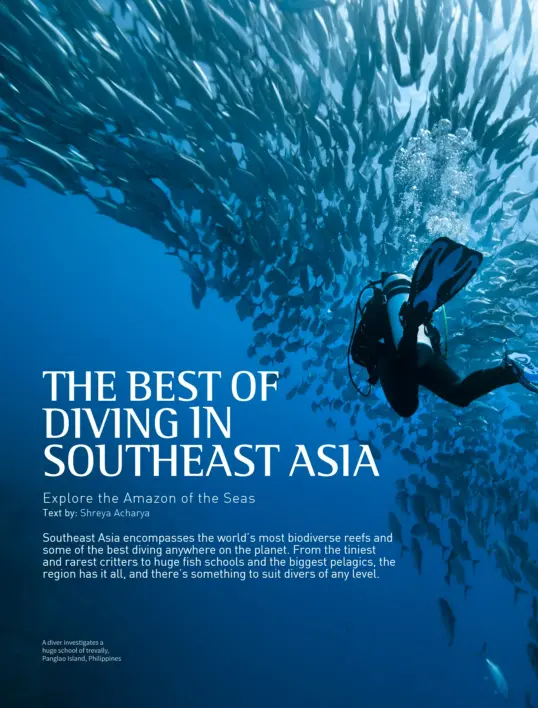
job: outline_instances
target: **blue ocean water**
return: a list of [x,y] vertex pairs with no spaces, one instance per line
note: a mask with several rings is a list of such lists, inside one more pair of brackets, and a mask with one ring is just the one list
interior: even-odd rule
[[[42,491],[173,493],[196,491],[256,494],[254,506],[168,507],[145,522],[104,521],[80,524],[81,531],[139,530],[142,523],[147,532],[388,533],[387,514],[393,507],[395,479],[417,471],[386,452],[379,462],[380,478],[289,479],[276,468],[273,477],[191,479],[143,478],[134,483],[126,473],[117,479],[45,480],[43,407],[49,404],[42,370],[221,370],[225,372],[259,368],[245,353],[252,337],[249,323],[240,323],[233,307],[210,293],[198,313],[191,305],[189,283],[178,263],[144,235],[98,216],[89,202],[79,197],[63,198],[31,183],[25,191],[0,181],[0,201],[3,205],[2,236],[4,339],[2,375],[4,450],[3,479],[8,483],[4,511],[4,538],[29,572],[21,618],[22,652],[17,658],[21,680],[38,684],[42,705],[146,707],[271,706],[409,706],[415,708],[501,705],[478,652],[486,639],[489,657],[501,667],[512,691],[511,704],[522,705],[524,692],[536,684],[525,653],[530,600],[524,596],[514,606],[513,589],[495,570],[493,560],[482,552],[466,601],[461,586],[444,584],[445,569],[439,549],[426,546],[421,577],[395,545],[396,566],[376,581],[257,581],[59,582],[40,580],[41,532],[67,531],[61,521],[46,521],[40,516]],[[317,446],[323,443],[347,443],[352,434],[342,417],[335,432],[327,428],[323,417],[312,413],[308,395],[286,401],[287,382],[282,382],[279,392],[267,405],[234,406],[234,436],[242,442]],[[101,638],[124,659],[120,666],[41,665],[40,642],[49,638]],[[436,603],[439,596],[448,599],[457,617],[455,643],[450,649]],[[360,417],[356,426],[360,433],[371,425]],[[10,514],[19,503],[29,514]],[[301,353],[292,356],[290,364],[300,366]]]

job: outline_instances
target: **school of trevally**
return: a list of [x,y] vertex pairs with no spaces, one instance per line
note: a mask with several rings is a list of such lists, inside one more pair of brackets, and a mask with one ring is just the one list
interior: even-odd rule
[[[87,195],[99,213],[163,243],[163,254],[178,258],[178,277],[190,278],[193,307],[201,308],[207,290],[214,290],[242,319],[252,320],[253,340],[248,354],[261,365],[279,367],[290,397],[309,393],[313,412],[352,435],[359,414],[376,423],[366,440],[376,455],[390,448],[418,470],[397,483],[395,511],[389,514],[389,527],[421,572],[423,544],[440,546],[446,580],[467,593],[476,555],[485,549],[520,603],[529,603],[527,656],[538,677],[538,568],[528,543],[538,524],[538,481],[534,474],[538,398],[518,385],[460,410],[422,393],[420,411],[410,419],[398,419],[377,387],[368,398],[359,397],[348,376],[347,354],[357,294],[367,281],[383,271],[409,271],[425,247],[441,234],[471,245],[486,254],[480,273],[448,309],[448,344],[452,363],[464,372],[502,359],[504,346],[537,355],[538,256],[536,167],[538,156],[538,59],[534,54],[536,19],[528,0],[345,0],[334,6],[318,0],[128,0],[100,4],[95,0],[3,0],[0,11],[0,176],[22,187],[32,179],[63,195]],[[438,605],[449,643],[454,640],[457,620],[443,597]],[[301,366],[294,367],[294,352],[306,352]]]

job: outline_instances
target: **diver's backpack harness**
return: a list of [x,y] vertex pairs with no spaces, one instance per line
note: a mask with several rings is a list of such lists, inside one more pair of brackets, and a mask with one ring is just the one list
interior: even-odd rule
[[[384,298],[383,292],[377,286],[382,284],[386,275],[384,272],[381,279],[374,281],[369,281],[364,288],[360,291],[355,308],[353,327],[348,347],[347,356],[347,362],[349,378],[354,387],[361,396],[366,397],[370,395],[372,388],[372,384],[368,381],[368,390],[364,393],[355,382],[351,368],[351,352],[356,333],[357,333],[357,321],[359,312],[362,318],[366,309],[361,306],[361,300],[364,293],[371,288],[374,292],[374,297],[376,294],[380,297]],[[358,361],[360,365],[365,366],[365,363]]]
[[[378,280],[368,282],[359,294],[355,308],[353,326],[347,353],[347,362],[349,378],[354,387],[361,396],[366,397],[370,395],[372,388],[372,384],[368,381],[368,388],[366,392],[362,391],[355,382],[351,368],[351,354],[355,337],[360,331],[362,322],[357,326],[358,313],[363,318],[367,306],[374,298],[378,298],[385,306],[387,303],[387,298],[383,289],[378,287],[380,285],[384,286],[387,280],[395,274],[383,272],[381,278]],[[446,359],[448,355],[448,329],[446,312],[444,304],[439,308],[442,309],[444,322],[444,350],[441,355]],[[362,306],[361,301],[364,294],[370,287],[373,291],[373,295],[365,306]],[[405,308],[405,303],[404,301],[398,315],[402,327],[404,326]],[[367,363],[353,356],[354,362],[366,368],[367,368]],[[425,337],[431,349],[428,325],[432,322],[426,324]]]

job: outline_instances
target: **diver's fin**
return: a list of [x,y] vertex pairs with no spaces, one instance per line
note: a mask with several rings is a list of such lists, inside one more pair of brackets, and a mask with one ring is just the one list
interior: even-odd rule
[[483,256],[480,252],[473,250],[446,237],[440,237],[429,246],[420,259],[413,274],[409,299],[405,309],[405,318],[412,322],[423,324],[429,320],[434,311],[450,300],[467,284],[477,271],[482,261]]

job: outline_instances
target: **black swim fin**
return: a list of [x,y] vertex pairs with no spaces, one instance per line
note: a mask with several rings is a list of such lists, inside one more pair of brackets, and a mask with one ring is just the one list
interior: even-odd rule
[[434,241],[423,254],[417,265],[412,278],[410,295],[405,310],[405,319],[411,322],[423,324],[427,322],[435,311],[454,297],[471,279],[476,274],[484,256],[479,252],[445,237],[441,237]]

